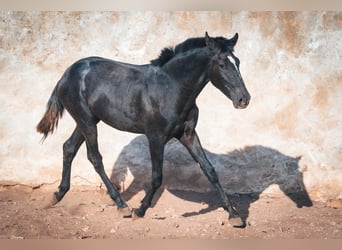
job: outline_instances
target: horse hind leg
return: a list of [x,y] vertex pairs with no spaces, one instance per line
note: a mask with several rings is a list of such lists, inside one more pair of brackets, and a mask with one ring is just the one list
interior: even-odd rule
[[76,128],[71,136],[63,145],[63,166],[62,179],[59,187],[59,191],[55,193],[55,197],[57,201],[57,202],[61,200],[68,191],[69,191],[70,187],[71,165],[74,158],[80,147],[84,141],[84,138],[82,134],[79,130],[80,129]]
[[51,201],[47,206],[47,207],[52,206],[56,204],[63,199],[63,198],[70,188],[71,165],[74,158],[83,142],[84,142],[84,138],[82,134],[78,128],[76,127],[71,136],[67,139],[63,145],[63,164],[62,179],[58,188],[58,191],[54,193],[54,194]]
[[[124,217],[131,217],[131,213],[126,203],[122,199],[117,189],[113,184],[105,173],[101,155],[98,148],[97,133],[97,124],[99,121],[99,119],[93,115],[87,106],[87,104],[77,99],[77,96],[73,98],[64,96],[64,106],[75,121],[77,125],[77,133],[81,134],[83,138],[82,140],[86,142],[88,160],[92,163],[96,172],[98,173],[106,187],[110,196],[117,206],[119,211],[123,214]],[[65,176],[64,181],[62,179],[60,192],[57,192],[56,199],[63,196],[70,185],[70,168],[69,169],[66,164],[65,172]],[[69,163],[71,157],[64,160]],[[65,145],[65,149],[69,148],[67,142]],[[71,149],[70,152],[74,152]],[[67,152],[66,155],[70,155]]]
[[105,173],[101,155],[98,149],[97,134],[97,130],[96,123],[89,122],[88,124],[79,124],[82,131],[83,136],[85,137],[87,149],[87,155],[88,159],[93,165],[96,172],[98,173],[106,187],[110,196],[117,206],[119,211],[123,217],[131,217],[131,212],[126,203],[122,199],[119,192],[110,180],[106,173]]

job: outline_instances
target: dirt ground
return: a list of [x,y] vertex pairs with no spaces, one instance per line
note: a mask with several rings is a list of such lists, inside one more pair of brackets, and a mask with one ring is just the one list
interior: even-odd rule
[[[19,185],[12,186],[0,186],[0,239],[142,239],[234,239],[241,239],[245,238],[264,239],[342,239],[342,200],[325,202],[313,202],[313,206],[299,208],[286,196],[273,197],[262,195],[258,197],[247,196],[233,197],[233,201],[247,219],[247,227],[243,229],[234,228],[228,220],[227,213],[216,205],[217,201],[215,194],[211,193],[206,194],[193,192],[163,190],[152,208],[148,210],[144,218],[138,219],[126,219],[119,216],[116,207],[102,187],[81,186],[73,187],[61,202],[52,208],[43,208],[50,199],[56,187],[46,186],[35,188]],[[138,207],[145,192],[141,191],[127,202],[131,207]]]

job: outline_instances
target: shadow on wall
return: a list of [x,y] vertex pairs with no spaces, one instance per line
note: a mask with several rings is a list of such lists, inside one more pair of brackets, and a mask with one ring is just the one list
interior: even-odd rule
[[[296,158],[287,156],[273,149],[257,145],[258,146],[248,146],[241,150],[236,150],[227,154],[214,154],[206,151],[207,156],[215,168],[219,177],[221,183],[226,192],[232,197],[232,201],[239,211],[244,219],[248,218],[250,204],[259,199],[260,194],[271,185],[275,184],[299,207],[313,205],[304,185],[302,173],[298,170],[299,166],[300,157]],[[197,212],[190,211],[182,216],[191,216],[208,212],[218,208],[219,207],[218,198],[214,193],[213,188],[200,169],[199,165],[194,161],[183,145],[173,138],[165,147],[164,160],[164,178],[162,186],[155,196],[152,205],[156,203],[164,190],[166,189],[173,194],[183,199],[195,202],[207,203],[208,207]],[[113,167],[111,178],[112,182],[121,190],[123,198],[128,201],[139,192],[143,190],[146,192],[150,185],[151,175],[151,164],[147,138],[143,135],[135,138],[123,149]]]

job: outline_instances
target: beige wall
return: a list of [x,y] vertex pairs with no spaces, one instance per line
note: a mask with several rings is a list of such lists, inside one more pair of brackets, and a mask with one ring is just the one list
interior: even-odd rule
[[[143,64],[156,57],[163,47],[177,44],[187,38],[204,35],[207,30],[210,35],[232,37],[237,31],[240,37],[235,51],[241,62],[241,71],[252,97],[250,105],[246,110],[235,110],[230,102],[217,90],[209,84],[199,97],[200,117],[198,131],[204,147],[215,154],[228,154],[237,149],[243,150],[260,145],[264,148],[275,150],[294,159],[300,156],[299,171],[303,173],[304,183],[312,199],[342,198],[342,68],[341,64],[342,48],[342,12],[106,12],[2,12],[0,14],[0,140],[0,181],[4,183],[11,182],[38,185],[44,183],[58,183],[61,174],[62,144],[70,134],[75,124],[67,114],[60,122],[58,131],[43,144],[39,143],[40,135],[35,132],[35,126],[45,110],[46,103],[54,86],[67,67],[79,58],[96,55],[136,64]],[[137,135],[120,132],[100,124],[99,129],[100,146],[107,172],[110,173],[124,146],[130,143]],[[72,184],[97,184],[101,182],[87,159],[83,146],[73,165]]]

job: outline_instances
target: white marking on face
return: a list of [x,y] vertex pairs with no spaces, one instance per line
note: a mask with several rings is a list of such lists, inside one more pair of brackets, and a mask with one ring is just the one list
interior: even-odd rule
[[239,71],[237,66],[236,63],[235,59],[230,55],[227,56],[227,57],[229,60],[234,66],[237,71]]

